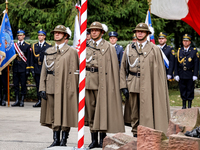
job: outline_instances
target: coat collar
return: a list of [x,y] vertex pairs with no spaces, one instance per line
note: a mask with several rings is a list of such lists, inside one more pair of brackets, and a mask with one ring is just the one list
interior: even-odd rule
[[109,47],[109,44],[106,44],[106,42],[103,38],[102,40],[97,47],[97,49],[100,49],[101,54],[104,55],[107,51]]
[[[146,57],[147,57],[150,52],[152,49],[153,45],[148,41],[147,42],[142,50],[143,56]],[[138,51],[139,51],[139,49],[138,44],[135,44]]]

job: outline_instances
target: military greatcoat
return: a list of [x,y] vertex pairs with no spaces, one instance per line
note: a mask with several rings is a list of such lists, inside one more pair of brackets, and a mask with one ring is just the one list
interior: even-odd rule
[[[53,95],[54,99],[53,109],[49,108],[48,99],[46,100],[42,99],[41,114],[41,119],[40,121],[42,125],[46,125],[47,126],[51,125],[53,118],[54,126],[71,127],[77,127],[78,123],[78,76],[79,75],[75,74],[76,70],[79,70],[79,61],[77,51],[73,48],[65,44],[62,48],[58,50],[56,54],[53,54],[56,52],[55,47],[52,47],[46,50],[47,56],[46,61],[47,65],[50,65],[54,60],[54,64],[52,67],[53,74],[47,74],[45,63],[45,60],[44,60],[41,73],[40,86],[39,92],[40,91],[46,91],[47,94]],[[54,110],[54,113],[52,114],[52,110]]]
[[118,60],[115,48],[109,43],[103,39],[99,44],[96,49],[90,47],[94,47],[93,41],[89,41],[89,47],[86,48],[86,57],[87,61],[86,66],[86,93],[90,91],[94,91],[94,93],[97,93],[93,104],[94,108],[94,114],[91,114],[90,108],[92,110],[88,101],[90,95],[86,95],[86,116],[85,120],[86,126],[88,122],[93,122],[91,129],[92,130],[102,131],[110,133],[123,132],[125,131],[124,126],[121,97],[120,98],[119,79],[119,69]]
[[[121,68],[120,73],[120,88],[128,88],[129,92],[139,93],[139,124],[148,127],[163,131],[165,133],[167,132],[168,124],[170,116],[169,105],[169,101],[167,83],[165,68],[163,60],[160,49],[157,46],[150,42],[147,43],[142,50],[142,55],[140,55],[140,79],[136,76],[127,73],[126,70],[127,51],[127,47],[126,47],[122,60]],[[132,44],[129,45],[129,52],[128,57],[132,65],[139,56],[136,50],[132,48]],[[137,67],[132,67],[134,68],[129,67],[131,72],[137,72]],[[125,121],[129,120],[130,115],[128,116],[125,112]],[[134,43],[137,50],[139,50],[138,45]]]

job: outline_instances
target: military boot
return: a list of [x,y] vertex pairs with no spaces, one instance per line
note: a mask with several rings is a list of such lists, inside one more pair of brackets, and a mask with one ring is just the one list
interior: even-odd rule
[[69,132],[63,131],[62,132],[62,138],[60,142],[60,146],[66,146],[68,135],[69,137]]
[[192,106],[192,100],[188,100],[188,108],[191,108]]
[[32,106],[35,107],[41,107],[41,98],[42,97],[38,96],[38,102],[34,105]]
[[1,105],[4,106],[6,106],[6,94],[4,94],[3,97]]
[[182,109],[186,109],[186,100],[182,100],[182,105],[183,105]]
[[24,103],[25,95],[22,95],[21,102],[20,100],[20,105],[18,106],[23,107],[24,107]]
[[98,132],[93,132],[95,133],[91,133],[91,135],[92,143],[88,146],[89,148],[90,149],[99,147],[98,142]]
[[53,131],[53,139],[54,141],[53,142],[48,148],[55,146],[59,146],[60,144],[60,131]]
[[100,133],[100,138],[99,147],[102,148],[103,144],[103,139],[107,136],[105,132],[101,132],[103,133]]
[[19,95],[16,95],[16,102],[10,106],[13,106],[11,107],[19,106],[20,105],[19,100]]

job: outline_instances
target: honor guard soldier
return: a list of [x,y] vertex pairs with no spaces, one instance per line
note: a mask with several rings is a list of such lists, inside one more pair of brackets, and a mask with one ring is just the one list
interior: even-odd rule
[[158,39],[159,45],[156,45],[163,51],[161,51],[163,56],[164,62],[166,69],[166,73],[168,81],[170,79],[172,79],[173,75],[175,60],[175,52],[172,46],[169,46],[166,44],[167,40],[167,34],[162,32],[160,32],[158,36]]
[[196,48],[194,48],[190,46],[191,42],[191,36],[187,34],[183,35],[183,47],[179,48],[177,52],[177,59],[175,65],[175,75],[174,79],[178,82],[179,82],[179,87],[182,100],[182,105],[183,105],[182,109],[186,109],[186,102],[188,99],[188,108],[191,108],[192,104],[192,100],[194,99],[194,81],[197,80],[199,64],[199,55]]
[[118,43],[116,43],[118,39],[117,36],[118,38],[118,33],[113,31],[111,32],[109,32],[109,40],[111,44],[115,47],[118,59],[119,67],[120,67],[123,54],[123,50],[124,51],[122,46],[117,44]]
[[7,67],[5,68],[1,71],[0,80],[0,105],[2,106],[6,106],[7,92]]
[[33,44],[32,49],[32,57],[34,69],[31,70],[33,70],[32,75],[34,75],[37,91],[38,102],[34,105],[32,106],[35,107],[40,107],[41,105],[41,99],[39,91],[40,74],[41,74],[42,65],[44,57],[44,54],[46,50],[47,49],[52,46],[51,45],[51,44],[46,42],[45,40],[46,36],[46,32],[42,29],[41,28],[38,32],[38,36],[39,42]]
[[[25,31],[21,29],[20,28],[17,32],[18,41],[19,42],[15,43],[15,49],[17,54],[17,58],[14,60],[13,65],[13,80],[15,93],[16,101],[15,103],[10,106],[17,106],[24,107],[24,101],[26,93],[27,87],[26,88],[27,75],[29,75],[31,67],[32,68],[34,67],[30,65],[31,53],[32,49],[30,44],[24,41],[25,35]],[[21,84],[21,101],[19,101],[19,81]]]
[[87,30],[86,42],[88,43],[91,39],[91,36],[89,31]]
[[69,27],[66,27],[67,33],[70,35],[66,37],[68,38],[65,39],[65,43],[68,44],[69,38],[71,38],[71,33],[72,33]]
[[147,40],[147,36],[151,33],[146,23],[139,23],[134,30],[137,38],[137,42],[129,44],[126,48],[123,55],[120,72],[120,87],[122,91],[126,98],[124,116],[124,120],[126,125],[132,126],[133,137],[137,137],[137,126],[141,125],[163,131],[166,134],[170,117],[168,92],[166,76],[164,64],[160,49],[155,45]]
[[[70,34],[66,28],[66,27],[62,25],[58,25],[52,32],[54,35],[55,46],[48,48],[45,53],[44,58],[43,64],[41,72],[40,82],[39,89],[42,99],[41,110],[41,114],[40,121],[41,125],[49,127],[53,130],[53,143],[48,147],[59,146],[66,146],[68,136],[69,136],[70,127],[78,127],[78,73],[75,71],[79,70],[79,60],[77,50],[71,47],[65,43],[65,40]],[[62,130],[62,138],[60,141],[60,133]]]
[[132,37],[132,41],[134,42],[138,41],[137,40],[135,33],[134,33]]
[[[91,149],[97,147],[101,147],[102,149],[103,140],[106,136],[106,132],[111,133],[124,132],[124,126],[122,109],[122,105],[119,86],[119,69],[118,60],[115,48],[108,42],[102,38],[103,30],[101,22],[93,22],[90,26],[89,31],[91,35],[92,40],[88,44],[86,50],[86,94],[85,99],[86,103],[85,124],[90,126],[91,136],[92,141],[89,147]],[[100,132],[100,141],[98,144],[98,132]]]

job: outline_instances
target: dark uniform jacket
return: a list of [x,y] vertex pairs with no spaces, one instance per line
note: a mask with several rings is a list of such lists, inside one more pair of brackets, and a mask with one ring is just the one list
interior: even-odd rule
[[116,43],[115,47],[118,59],[119,65],[120,66],[121,66],[121,62],[123,54],[123,50],[124,51],[122,46],[117,44]]
[[25,62],[19,57],[17,52],[16,51],[17,56],[13,63],[13,72],[24,72],[29,71],[31,67],[30,63],[31,51],[32,51],[31,46],[30,44],[24,41],[20,47],[19,45],[19,47],[24,54],[24,55],[27,59],[27,61]]
[[47,49],[52,46],[50,45],[52,44],[45,42],[44,43],[42,47],[39,46],[39,42],[38,42],[34,44],[33,43],[32,52],[32,57],[31,62],[32,60],[31,64],[33,65],[34,69],[31,70],[34,70],[34,73],[39,74],[41,73],[41,70],[44,57],[44,53],[46,50]]
[[197,51],[196,48],[190,47],[186,53],[184,52],[184,48],[182,47],[183,48],[179,48],[177,54],[177,58],[175,68],[175,77],[177,74],[180,78],[181,79],[192,79],[193,76],[198,76],[199,60],[199,56]]
[[169,66],[168,70],[165,66],[166,70],[166,74],[169,75],[173,76],[174,67],[175,63],[175,54],[174,50],[172,46],[165,45],[162,50],[169,61]]

